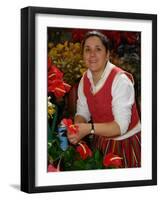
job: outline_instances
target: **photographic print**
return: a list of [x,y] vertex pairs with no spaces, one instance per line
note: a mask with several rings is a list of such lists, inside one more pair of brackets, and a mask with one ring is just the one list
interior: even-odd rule
[[126,13],[103,11],[96,11],[54,8],[29,7],[21,9],[21,136],[21,190],[29,193],[40,192],[93,189],[149,185],[157,184],[157,97],[157,64],[156,44],[157,40],[157,16],[153,14]]
[[[83,170],[120,168],[141,167],[141,137],[140,108],[141,102],[140,75],[141,53],[140,55],[141,32],[134,32],[106,30],[73,29],[57,28],[49,27],[48,30],[48,172],[60,171]],[[90,93],[93,81],[91,79],[90,88],[85,81],[83,86],[87,88],[87,95],[82,91],[78,91],[78,87],[80,88],[86,74],[92,74],[91,65],[96,65],[100,62],[99,53],[105,46],[105,60],[101,57],[101,62],[103,61],[103,65],[101,64],[101,70],[95,73],[97,74],[101,73],[103,81],[99,79],[93,88],[97,91],[92,92],[92,101],[88,100],[88,93]],[[108,123],[112,124],[113,118],[118,118],[115,110],[113,114],[113,106],[117,109],[121,109],[119,117],[127,121],[131,115],[132,120],[127,123],[125,133],[122,131],[123,138],[113,137],[114,132],[108,133]],[[108,91],[106,84],[106,80],[111,77],[110,73],[114,73],[112,70],[118,69],[117,73],[130,83],[126,83],[122,85],[121,93],[112,96],[111,102],[107,102],[110,94],[117,93],[117,89]],[[83,46],[84,38],[89,34],[88,39],[99,39],[95,46],[94,51],[87,43],[88,51],[93,50],[89,58],[89,64],[85,57],[87,53]],[[91,134],[91,127],[92,123],[99,123],[99,125],[106,126],[103,134],[99,134],[99,129],[95,134]],[[83,120],[81,124],[85,129],[85,137],[79,128],[78,117]],[[107,91],[107,97],[102,97],[103,91]],[[108,112],[112,113],[111,118],[105,117]],[[97,96],[97,101],[99,105],[95,105],[94,100]],[[105,98],[105,104],[104,108],[102,104],[103,98]],[[87,112],[92,105],[95,109]],[[107,44],[103,45],[104,39],[108,40]],[[130,111],[128,116],[128,110],[133,110],[135,114]],[[115,103],[115,98],[119,98],[117,103]],[[89,103],[85,103],[82,94],[87,102]],[[101,96],[96,95],[101,92]],[[125,73],[129,80],[125,77]],[[97,84],[101,84],[100,88]],[[129,91],[126,87],[130,87]],[[83,109],[86,105],[87,109]],[[101,112],[97,114],[98,110]],[[107,77],[105,75],[109,73]],[[75,139],[78,141],[73,141]]]

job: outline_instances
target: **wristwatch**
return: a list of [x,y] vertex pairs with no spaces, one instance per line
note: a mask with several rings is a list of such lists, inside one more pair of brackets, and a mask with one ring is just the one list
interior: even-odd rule
[[90,134],[94,134],[95,133],[94,124],[92,121],[91,125],[91,129]]

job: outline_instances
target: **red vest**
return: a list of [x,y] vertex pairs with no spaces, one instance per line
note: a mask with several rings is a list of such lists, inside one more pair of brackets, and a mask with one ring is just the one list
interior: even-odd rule
[[[133,81],[132,75],[128,73],[117,67],[114,67],[108,77],[101,89],[95,94],[92,94],[91,88],[91,84],[88,78],[87,79],[87,75],[85,72],[84,79],[84,93],[86,97],[88,106],[93,120],[93,122],[98,123],[111,122],[115,119],[114,118],[112,111],[112,99],[111,90],[113,81],[117,73],[122,72],[126,74],[131,81]],[[131,122],[129,125],[128,130],[132,129],[138,122],[139,121],[139,117],[136,105],[136,102],[133,103],[132,110]]]

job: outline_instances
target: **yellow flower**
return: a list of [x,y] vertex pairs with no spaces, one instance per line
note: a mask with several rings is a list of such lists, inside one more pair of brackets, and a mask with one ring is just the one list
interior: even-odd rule
[[56,112],[55,105],[50,102],[51,97],[48,97],[48,118],[53,118],[53,114]]
[[52,58],[53,64],[55,64],[64,74],[64,79],[68,84],[72,85],[78,82],[80,78],[86,69],[84,62],[83,64],[81,49],[81,45],[79,42],[73,43],[74,42],[65,41],[64,44],[61,44],[61,43],[53,45],[53,46],[49,51],[48,56]]

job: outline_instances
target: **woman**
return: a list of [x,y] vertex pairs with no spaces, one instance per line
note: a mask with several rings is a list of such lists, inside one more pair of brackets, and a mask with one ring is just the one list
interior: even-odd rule
[[88,69],[84,74],[79,84],[78,90],[77,111],[75,118],[75,123],[79,128],[77,135],[68,134],[68,139],[72,144],[76,144],[87,135],[93,134],[93,143],[94,147],[100,150],[105,154],[111,152],[120,156],[123,158],[124,163],[123,167],[140,167],[141,159],[140,133],[141,129],[139,117],[136,106],[132,75],[110,63],[109,58],[109,42],[105,35],[97,31],[93,31],[86,34],[82,44],[83,56],[84,61]]

